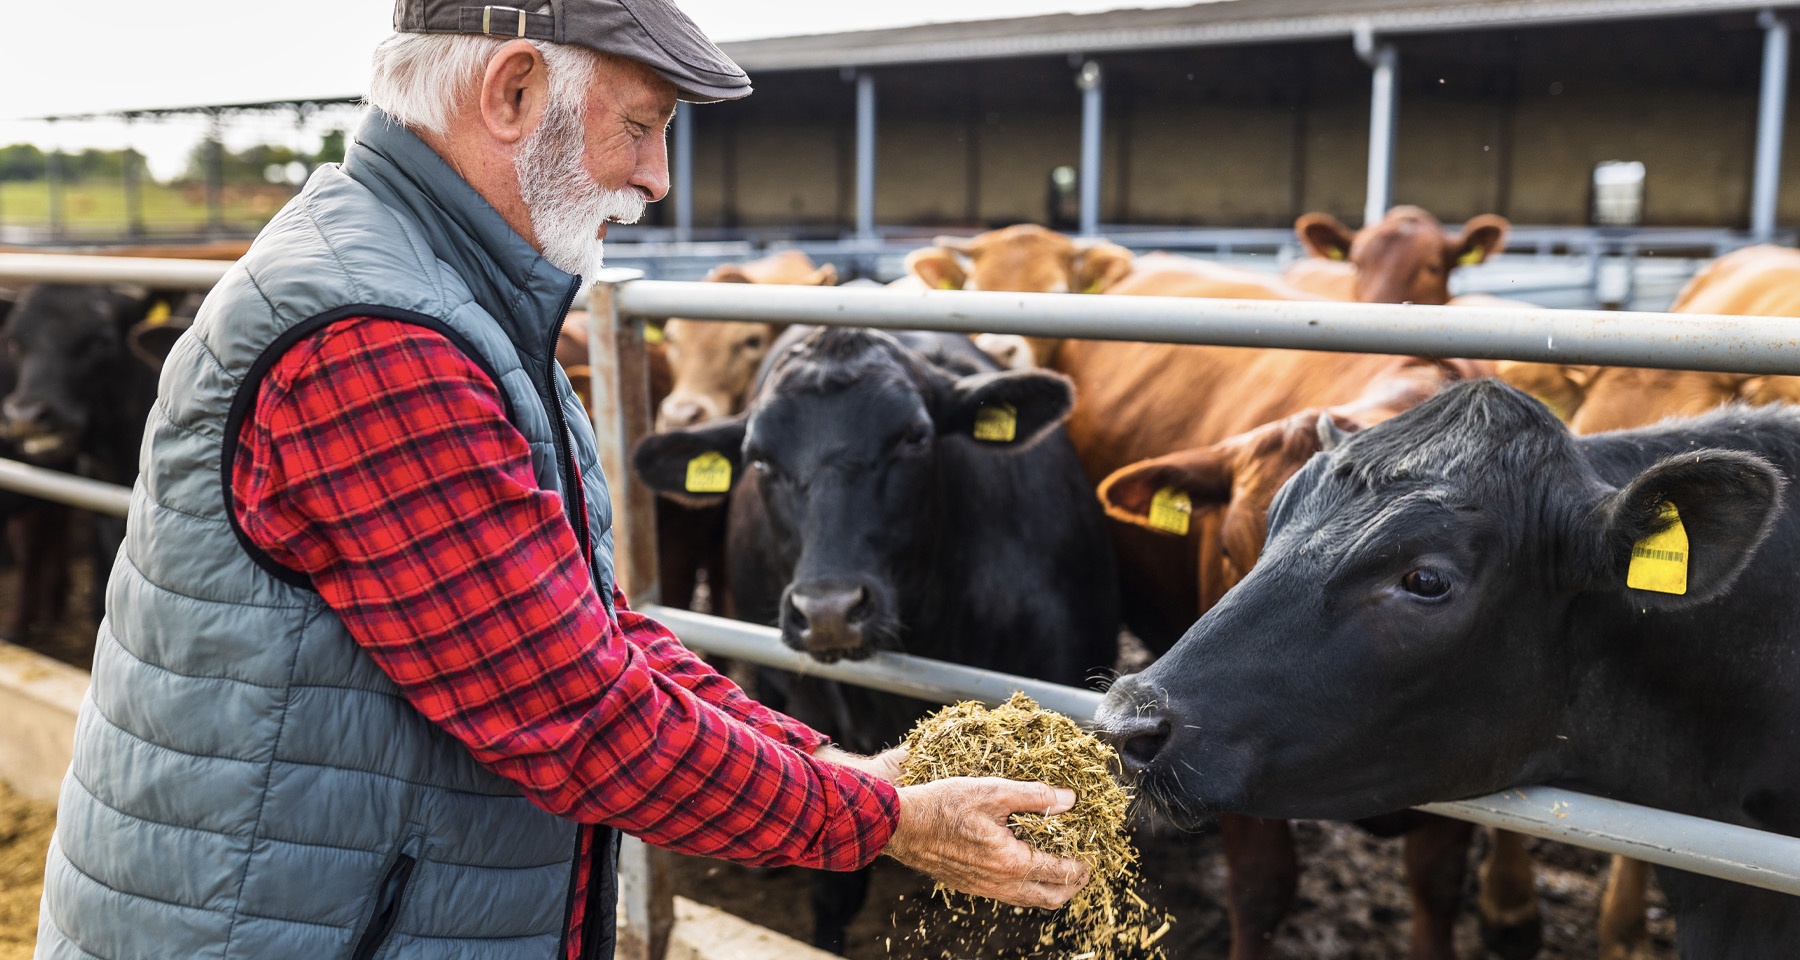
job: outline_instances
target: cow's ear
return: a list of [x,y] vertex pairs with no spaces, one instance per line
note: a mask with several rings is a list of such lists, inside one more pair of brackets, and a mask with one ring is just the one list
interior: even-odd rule
[[1010,370],[966,376],[947,386],[936,416],[936,429],[940,435],[968,435],[981,444],[1021,450],[1036,443],[1064,420],[1073,408],[1074,392],[1072,381],[1060,374],[1043,370],[1014,371]]
[[797,285],[835,286],[838,281],[838,273],[835,266],[829,263],[820,266]]
[[1603,525],[1597,574],[1605,588],[1624,590],[1632,604],[1643,610],[1679,610],[1723,595],[1751,561],[1781,511],[1785,479],[1769,461],[1741,451],[1700,449],[1663,459],[1606,500],[1598,514]]
[[744,270],[741,264],[721,264],[709,272],[704,278],[704,282],[737,283],[754,283],[753,279]]
[[1588,384],[1597,368],[1583,365],[1569,365],[1519,361],[1498,361],[1496,365],[1496,375],[1498,379],[1540,401],[1565,423],[1571,420],[1584,402]]
[[1314,212],[1303,215],[1296,222],[1295,231],[1300,242],[1311,255],[1333,261],[1348,261],[1355,234],[1334,217],[1325,213]]
[[1483,214],[1470,219],[1452,245],[1452,262],[1459,266],[1467,266],[1477,264],[1500,252],[1504,247],[1510,224],[1506,218],[1492,214]]
[[1071,288],[1076,292],[1090,294],[1102,293],[1117,283],[1133,270],[1134,256],[1130,250],[1111,243],[1097,242],[1077,251],[1073,269],[1075,281]]
[[193,317],[172,316],[154,307],[146,317],[130,327],[126,335],[126,341],[129,351],[150,369],[160,371],[176,341],[192,324]]
[[689,429],[649,435],[640,441],[633,453],[632,461],[639,478],[658,493],[687,506],[702,507],[720,504],[742,473],[742,451],[747,419],[745,413]]
[[939,245],[914,251],[907,256],[905,263],[907,271],[920,279],[931,289],[961,290],[967,281],[967,274],[959,255],[955,252]]
[[1189,532],[1190,517],[1197,509],[1229,503],[1235,479],[1233,457],[1220,445],[1192,449],[1132,464],[1116,471],[1100,483],[1097,493],[1108,515],[1123,522],[1174,535],[1184,535]]

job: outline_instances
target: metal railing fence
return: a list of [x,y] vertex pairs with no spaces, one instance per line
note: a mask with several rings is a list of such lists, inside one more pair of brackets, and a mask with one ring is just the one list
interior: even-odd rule
[[[1017,688],[1074,717],[1090,717],[1102,694],[887,652],[860,663],[819,664],[781,644],[775,629],[658,606],[653,494],[628,478],[627,453],[651,426],[644,320],[666,316],[1130,340],[1787,374],[1800,374],[1800,333],[1790,320],[1639,313],[955,292],[838,289],[645,281],[633,271],[604,271],[591,290],[592,415],[602,444],[602,467],[613,480],[619,580],[646,612],[669,625],[696,650],[936,701],[972,698],[996,703]],[[1800,896],[1800,839],[1546,787],[1530,787],[1470,800],[1426,805],[1428,811]],[[0,280],[129,283],[165,288],[208,288],[229,266],[218,262],[0,255]],[[623,856],[621,956],[654,958],[669,921],[667,888],[650,852],[634,845]],[[0,486],[106,513],[124,514],[128,489],[0,460]]]

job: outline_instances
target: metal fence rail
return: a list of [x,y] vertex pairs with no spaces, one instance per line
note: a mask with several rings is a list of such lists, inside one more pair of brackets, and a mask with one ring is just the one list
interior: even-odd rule
[[[1427,804],[1421,810],[1792,894],[1800,896],[1800,839],[1549,787],[1529,787],[1471,800]],[[672,628],[688,647],[709,653],[938,702],[974,699],[995,705],[1020,689],[1048,708],[1082,719],[1093,716],[1103,694],[895,653],[879,652],[866,662],[823,665],[781,643],[777,629],[653,605],[640,611]]]

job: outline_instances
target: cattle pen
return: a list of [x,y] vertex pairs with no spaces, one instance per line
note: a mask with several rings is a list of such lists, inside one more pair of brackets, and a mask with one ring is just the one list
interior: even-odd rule
[[[1101,693],[884,651],[865,661],[824,665],[782,645],[775,629],[657,605],[653,492],[630,477],[628,452],[651,428],[645,321],[672,316],[705,320],[734,320],[1381,353],[1800,375],[1800,338],[1786,319],[1562,310],[1297,302],[729,285],[643,280],[636,271],[607,270],[589,291],[597,335],[588,339],[594,386],[590,400],[605,472],[614,481],[615,531],[621,581],[644,613],[664,622],[694,650],[943,703],[968,698],[997,703],[1017,689],[1076,718],[1092,717]],[[1548,787],[1527,787],[1469,800],[1426,805],[1429,812],[1800,896],[1800,839]],[[208,289],[231,267],[228,263],[0,254],[0,281],[126,283],[162,288]],[[621,857],[622,957],[658,958],[672,911],[666,883],[659,882],[646,848],[632,842]],[[0,459],[0,487],[123,517],[129,508],[129,490]]]

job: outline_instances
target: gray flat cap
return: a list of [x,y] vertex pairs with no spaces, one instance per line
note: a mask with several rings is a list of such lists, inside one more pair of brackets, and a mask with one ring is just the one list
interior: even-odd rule
[[747,75],[669,0],[550,0],[533,4],[535,10],[493,5],[472,5],[463,0],[395,0],[394,26],[397,32],[481,34],[502,37],[518,37],[577,45],[643,62],[675,85],[682,101],[705,102],[742,98],[753,91]]

